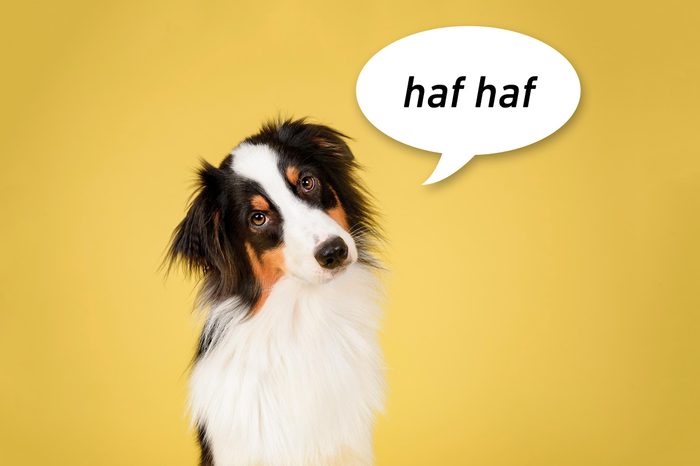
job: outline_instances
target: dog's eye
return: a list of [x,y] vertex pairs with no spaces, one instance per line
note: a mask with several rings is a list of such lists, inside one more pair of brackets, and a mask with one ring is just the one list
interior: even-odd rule
[[263,225],[267,222],[267,217],[263,212],[259,211],[254,211],[250,216],[249,220],[251,224],[257,227],[259,227]]
[[316,187],[318,183],[316,178],[312,176],[303,176],[305,177],[301,178],[299,183],[303,191],[308,193],[309,192],[313,191]]

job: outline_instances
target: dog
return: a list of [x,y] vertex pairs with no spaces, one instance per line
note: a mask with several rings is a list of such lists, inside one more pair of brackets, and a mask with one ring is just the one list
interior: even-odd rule
[[358,165],[343,134],[327,126],[292,119],[266,123],[258,133],[244,140],[216,167],[203,161],[198,173],[198,185],[184,219],[174,231],[167,256],[170,265],[178,264],[202,279],[196,306],[205,310],[205,320],[194,359],[190,381],[190,409],[200,446],[201,466],[364,466],[373,464],[372,441],[374,417],[384,404],[384,366],[378,339],[381,292],[376,274],[378,265],[372,254],[380,237],[372,202],[358,175]]

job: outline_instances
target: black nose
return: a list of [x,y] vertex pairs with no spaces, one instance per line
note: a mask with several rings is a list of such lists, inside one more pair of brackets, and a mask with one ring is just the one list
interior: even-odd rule
[[318,246],[314,255],[317,261],[323,268],[330,269],[334,269],[343,264],[348,255],[348,248],[345,242],[340,237],[336,236],[325,241]]

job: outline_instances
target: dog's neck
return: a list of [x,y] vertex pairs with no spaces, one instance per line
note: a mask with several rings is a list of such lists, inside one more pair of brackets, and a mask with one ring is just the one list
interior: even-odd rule
[[383,367],[376,334],[378,323],[378,294],[376,278],[370,269],[356,263],[330,282],[322,285],[309,285],[290,277],[283,278],[275,284],[265,302],[254,316],[245,318],[232,299],[211,309],[204,331],[212,343],[196,362],[191,381],[191,404],[195,422],[203,427],[217,465],[262,464],[300,466],[331,464],[339,458],[353,458],[352,464],[369,464],[371,460],[372,413],[382,406]]

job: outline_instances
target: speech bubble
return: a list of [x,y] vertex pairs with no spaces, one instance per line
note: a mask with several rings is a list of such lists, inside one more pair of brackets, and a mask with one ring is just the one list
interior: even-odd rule
[[530,145],[552,134],[564,125],[574,113],[580,100],[580,83],[576,71],[563,55],[545,43],[524,34],[497,28],[474,26],[458,26],[428,30],[408,36],[390,44],[379,51],[365,65],[357,78],[356,93],[359,106],[366,118],[380,131],[392,138],[412,147],[442,154],[436,167],[424,185],[440,181],[455,173],[476,155],[501,153]]

